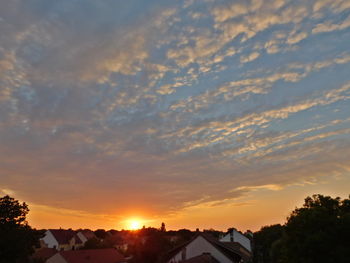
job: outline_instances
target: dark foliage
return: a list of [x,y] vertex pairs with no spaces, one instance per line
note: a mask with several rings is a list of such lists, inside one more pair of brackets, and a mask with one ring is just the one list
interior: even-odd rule
[[262,228],[259,232],[255,233],[254,241],[256,250],[254,255],[256,263],[278,262],[279,263],[297,263],[301,262],[306,263],[341,263],[350,262],[350,199],[332,198],[328,196],[318,195],[314,195],[306,198],[303,207],[295,209],[288,218],[286,223],[282,228],[278,225]]
[[94,249],[105,248],[103,243],[99,239],[95,238],[90,238],[92,239],[87,240],[85,243],[83,248],[81,249]]
[[183,241],[189,241],[195,234],[195,233],[187,229],[181,229],[177,231],[178,234]]
[[150,228],[144,228],[135,233],[137,236],[134,243],[130,245],[128,253],[134,256],[130,262],[131,263],[154,263],[159,262],[163,255],[173,247],[172,243],[169,240],[166,235],[166,232],[162,231],[162,229]]
[[147,227],[141,229],[137,231],[136,230],[136,234],[141,237],[151,236],[153,235],[157,235],[159,231],[158,229],[151,227],[149,227],[145,228]]
[[26,216],[29,211],[29,209],[26,203],[22,203],[7,195],[0,199],[0,263],[13,263],[27,260],[28,256],[34,253],[34,247],[39,245],[39,239],[44,235],[43,231],[38,231],[30,227],[26,221]]
[[107,233],[104,229],[99,229],[95,231],[94,232],[95,236],[100,239],[104,239],[108,234]]
[[207,229],[203,230],[204,233],[209,234],[214,237],[216,238],[220,238],[220,236],[221,236],[225,233],[221,231],[218,231],[214,229],[210,228],[212,229],[205,230]]
[[304,207],[295,209],[291,214],[285,226],[285,235],[283,239],[286,255],[288,262],[295,263],[293,262],[318,263],[325,262],[329,263],[333,262],[341,263],[350,262],[350,199],[342,200],[338,197],[334,199],[328,196],[318,195],[312,197],[306,197]]
[[276,242],[280,242],[278,241],[282,238],[283,230],[284,232],[284,227],[279,224],[268,226],[262,227],[259,231],[254,234],[253,245],[254,243],[254,262],[259,263],[266,263],[268,262],[270,263],[277,262],[272,259],[273,257],[271,248],[276,245]]
[[164,221],[163,223],[162,221],[161,228],[160,230],[163,232],[167,231],[166,230]]
[[157,233],[147,237],[144,241],[145,242],[137,242],[134,247],[135,251],[133,260],[130,262],[135,263],[154,263],[159,261],[163,254],[169,250],[170,250],[171,246],[170,242],[162,235],[164,234],[160,232],[158,233]]

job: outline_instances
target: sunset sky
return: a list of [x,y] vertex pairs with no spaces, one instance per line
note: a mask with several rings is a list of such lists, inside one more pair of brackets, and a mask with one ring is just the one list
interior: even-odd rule
[[302,204],[305,197],[316,193],[347,198],[350,193],[350,0],[185,0],[100,0],[0,0],[0,196],[8,194],[30,205],[29,224],[37,228],[129,228],[131,220],[139,220],[142,225],[159,227],[164,221],[167,229],[190,228],[212,228],[224,230],[230,227],[257,230],[264,225],[283,222],[291,211]]

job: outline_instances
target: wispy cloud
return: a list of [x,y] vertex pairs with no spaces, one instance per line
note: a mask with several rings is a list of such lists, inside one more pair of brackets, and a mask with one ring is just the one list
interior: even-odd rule
[[327,60],[317,61],[310,63],[290,63],[285,67],[278,69],[273,73],[268,74],[263,77],[251,78],[243,79],[222,84],[215,89],[193,97],[190,97],[183,101],[178,101],[171,106],[171,109],[175,110],[179,108],[188,111],[200,110],[202,108],[208,108],[209,105],[223,99],[226,100],[232,100],[250,93],[253,94],[264,94],[269,93],[274,84],[279,81],[290,82],[298,82],[314,72],[316,72],[325,68],[334,66],[340,64],[346,64],[350,62],[350,55],[347,53],[342,53],[335,57]]
[[241,56],[240,60],[243,64],[244,63],[250,62],[258,58],[261,55],[257,52],[253,52],[255,53],[252,53],[247,56]]
[[317,24],[316,26],[312,31],[312,33],[317,34],[317,33],[330,32],[341,30],[343,30],[349,27],[350,27],[350,14],[349,16],[339,23],[335,23],[330,21],[327,21],[323,23]]
[[350,57],[347,44],[349,40],[349,0],[291,1],[287,0],[215,1],[186,1],[178,4],[172,1],[84,2],[66,0],[48,5],[43,1],[8,1],[0,10],[0,138],[1,192],[17,195],[33,204],[37,208],[50,213],[58,206],[63,213],[78,214],[85,218],[95,214],[102,217],[136,210],[155,217],[197,207],[211,207],[249,205],[249,201],[243,200],[249,193],[258,194],[260,190],[280,190],[289,185],[317,182],[320,178],[337,174],[344,175],[349,169],[349,83]]

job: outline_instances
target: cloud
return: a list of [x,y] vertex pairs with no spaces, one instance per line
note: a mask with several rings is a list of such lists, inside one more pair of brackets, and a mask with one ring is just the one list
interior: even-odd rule
[[300,32],[299,34],[293,35],[289,37],[288,36],[287,43],[290,44],[294,44],[298,43],[302,40],[306,38],[309,35],[305,32]]
[[216,22],[224,22],[230,19],[247,14],[250,10],[250,8],[255,10],[255,6],[250,7],[251,5],[247,4],[249,3],[233,3],[229,5],[225,6],[219,7],[214,8],[212,12]]
[[240,63],[245,63],[250,62],[256,59],[260,56],[260,53],[258,52],[254,52],[246,56],[241,56],[240,61],[242,62]]
[[350,14],[349,16],[342,21],[342,22],[337,24],[330,21],[327,21],[323,23],[317,24],[315,28],[312,29],[312,33],[315,34],[327,32],[331,32],[336,31],[343,30],[349,27],[350,27]]
[[[258,158],[263,156],[267,156],[272,153],[281,151],[286,149],[295,147],[304,143],[315,141],[327,138],[334,136],[345,134],[349,132],[349,129],[341,129],[336,131],[320,133],[316,135],[306,136],[302,139],[298,138],[302,134],[309,133],[319,129],[320,128],[314,129],[308,129],[305,131],[298,132],[294,134],[290,134],[291,136],[285,135],[287,136],[282,136],[275,138],[269,138],[270,140],[264,143],[254,143],[254,147],[240,149],[239,153],[247,151],[255,151],[249,158]],[[284,141],[282,144],[274,145],[281,142]],[[266,150],[260,149],[262,148],[266,148]],[[295,156],[296,160],[299,157]]]
[[262,189],[274,190],[274,191],[283,189],[280,186],[276,185],[260,185],[258,186],[245,186],[239,187],[236,189],[234,190],[247,190],[251,191]]
[[[213,29],[206,27],[200,27],[188,32],[185,29],[177,40],[175,47],[171,48],[167,51],[167,58],[175,61],[178,66],[182,68],[187,67],[191,64],[197,64],[204,70],[201,72],[210,72],[215,61],[212,56],[221,51],[227,45],[238,39],[243,43],[254,37],[260,32],[264,31],[276,25],[292,23],[298,24],[308,15],[308,11],[306,7],[302,5],[289,6],[284,9],[283,8],[287,3],[287,1],[269,1],[265,3],[261,1],[250,1],[250,3],[243,1],[217,6],[210,11],[214,19]],[[259,53],[253,51],[250,56],[242,56],[241,61],[249,62],[257,58]],[[234,54],[228,54],[220,58],[220,62],[226,58]],[[300,33],[297,37],[301,39],[307,37]],[[234,19],[238,17],[243,17],[238,21]]]
[[[257,113],[248,114],[232,120],[222,122],[216,121],[207,122],[201,125],[192,127],[188,127],[175,133],[171,133],[166,137],[193,136],[200,134],[204,134],[193,142],[178,150],[178,153],[188,152],[200,148],[204,148],[219,142],[226,142],[229,136],[243,130],[253,126],[265,126],[274,120],[279,119],[286,119],[291,115],[314,107],[328,105],[336,102],[340,100],[349,100],[348,91],[350,88],[350,83],[348,83],[339,88],[327,91],[318,98],[306,100],[290,105]],[[239,149],[237,153],[242,153],[243,149]]]
[[[96,214],[100,218],[128,213],[134,210],[145,213],[150,217],[174,213],[190,207],[247,204],[242,198],[261,189],[276,190],[292,184],[315,181],[328,174],[343,174],[348,168],[348,115],[349,85],[348,71],[350,56],[345,45],[349,37],[345,24],[348,18],[336,21],[334,15],[347,9],[347,1],[316,1],[308,3],[301,1],[254,1],[189,1],[182,3],[151,1],[146,4],[141,1],[117,2],[81,2],[64,1],[51,5],[38,1],[26,3],[19,1],[9,2],[0,10],[0,141],[1,189],[9,189],[38,208],[51,214],[56,206],[64,213],[77,214],[83,218]],[[334,30],[344,27],[336,39],[328,35],[311,34],[327,29],[326,25]]]
[[280,81],[296,83],[313,73],[328,67],[330,67],[341,64],[346,64],[350,62],[350,55],[347,53],[343,53],[336,56],[336,57],[321,61],[317,61],[310,63],[291,63],[282,68],[274,70],[275,72],[263,77],[249,78],[230,82],[219,85],[217,88],[196,96],[187,98],[185,101],[178,101],[171,105],[172,110],[181,109],[184,111],[198,111],[203,108],[207,108],[212,104],[221,99],[223,95],[223,99],[228,101],[250,94],[268,94],[276,82]]
[[5,195],[9,195],[12,196],[16,193],[14,191],[10,189],[3,188],[1,189],[0,190],[1,194]]
[[322,9],[330,9],[336,14],[344,11],[350,8],[350,5],[348,1],[344,0],[334,0],[336,1],[328,0],[320,0],[318,1],[314,1],[313,6],[313,10],[316,14],[317,13],[324,10]]

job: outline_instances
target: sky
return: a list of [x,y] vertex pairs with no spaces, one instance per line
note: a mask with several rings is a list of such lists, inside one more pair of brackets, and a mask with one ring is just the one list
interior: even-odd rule
[[139,220],[143,225],[159,227],[163,221],[168,229],[190,228],[212,228],[224,230],[230,227],[257,230],[264,225],[283,223],[294,208],[302,205],[305,197],[317,193],[348,198],[350,191],[350,1],[346,0],[157,0],[61,0],[57,1],[35,0],[0,0],[0,196],[8,194],[29,204],[28,223],[37,228],[127,228],[130,220]]

